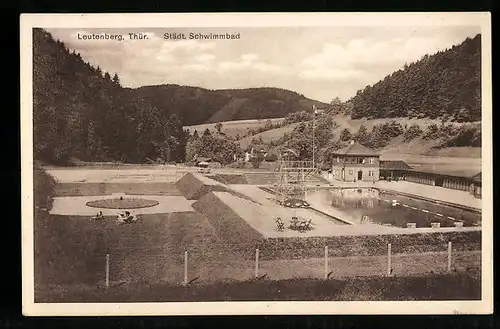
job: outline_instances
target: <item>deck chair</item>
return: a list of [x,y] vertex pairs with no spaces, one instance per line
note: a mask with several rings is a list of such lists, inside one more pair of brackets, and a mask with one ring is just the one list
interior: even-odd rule
[[280,217],[276,217],[278,218],[275,218],[275,221],[277,225],[277,230],[279,231],[283,231],[284,229],[284,224],[281,218]]
[[308,219],[310,220],[305,220],[300,223],[299,228],[300,231],[303,232],[310,229],[310,225],[312,221],[312,219]]

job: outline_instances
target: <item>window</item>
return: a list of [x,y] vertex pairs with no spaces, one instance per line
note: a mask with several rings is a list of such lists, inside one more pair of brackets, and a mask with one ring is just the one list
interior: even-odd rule
[[369,162],[370,164],[374,164],[375,160],[374,162],[374,158],[369,158]]
[[365,164],[363,163],[366,163],[366,159],[364,157],[361,162],[361,163]]
[[369,171],[369,176],[372,177],[373,177],[373,171]]

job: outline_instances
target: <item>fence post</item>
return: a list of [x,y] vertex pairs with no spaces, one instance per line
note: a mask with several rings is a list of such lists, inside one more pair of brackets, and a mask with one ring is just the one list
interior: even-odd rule
[[329,273],[328,264],[328,246],[325,246],[324,251],[324,275],[326,280],[328,277],[328,271]]
[[448,261],[447,268],[448,272],[451,272],[451,268],[452,254],[452,243],[450,240],[448,243]]
[[389,242],[388,247],[388,256],[387,271],[387,275],[390,276],[391,276],[392,273],[391,272],[392,268],[391,263],[391,245]]
[[187,285],[188,283],[188,253],[189,252],[185,251],[184,256],[184,285]]
[[255,275],[256,279],[258,277],[259,267],[259,249],[257,248],[255,252]]
[[109,273],[110,259],[110,255],[108,254],[106,254],[106,260],[105,277],[105,282],[106,288],[109,288]]

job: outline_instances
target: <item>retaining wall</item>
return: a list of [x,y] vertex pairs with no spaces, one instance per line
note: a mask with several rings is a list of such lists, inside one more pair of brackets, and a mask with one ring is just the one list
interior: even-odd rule
[[227,186],[223,184],[212,179],[206,177],[202,175],[194,173],[187,173],[175,184],[185,198],[189,200],[198,200],[204,195],[210,192],[215,191],[228,191]]

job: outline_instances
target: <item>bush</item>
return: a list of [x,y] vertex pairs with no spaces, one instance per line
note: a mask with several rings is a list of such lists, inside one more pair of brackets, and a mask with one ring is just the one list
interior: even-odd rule
[[267,154],[264,158],[265,161],[268,162],[273,162],[278,160],[278,156],[275,154]]
[[55,180],[42,169],[35,165],[34,172],[34,201],[35,207],[40,208],[44,208],[50,210],[52,206],[53,199],[55,192],[55,188],[56,184]]
[[428,126],[426,132],[423,136],[423,139],[428,140],[434,139],[439,137],[439,128],[436,124],[432,124]]
[[404,137],[404,141],[406,141],[406,142],[414,139],[421,135],[423,132],[419,125],[417,124],[413,124],[405,131],[403,135]]
[[343,141],[347,141],[351,139],[352,139],[352,135],[350,131],[346,128],[342,130],[340,136],[340,140]]
[[457,132],[456,130],[456,135],[451,138],[445,142],[442,146],[445,147],[457,147],[466,146],[477,147],[481,147],[481,131],[480,126],[462,126]]

